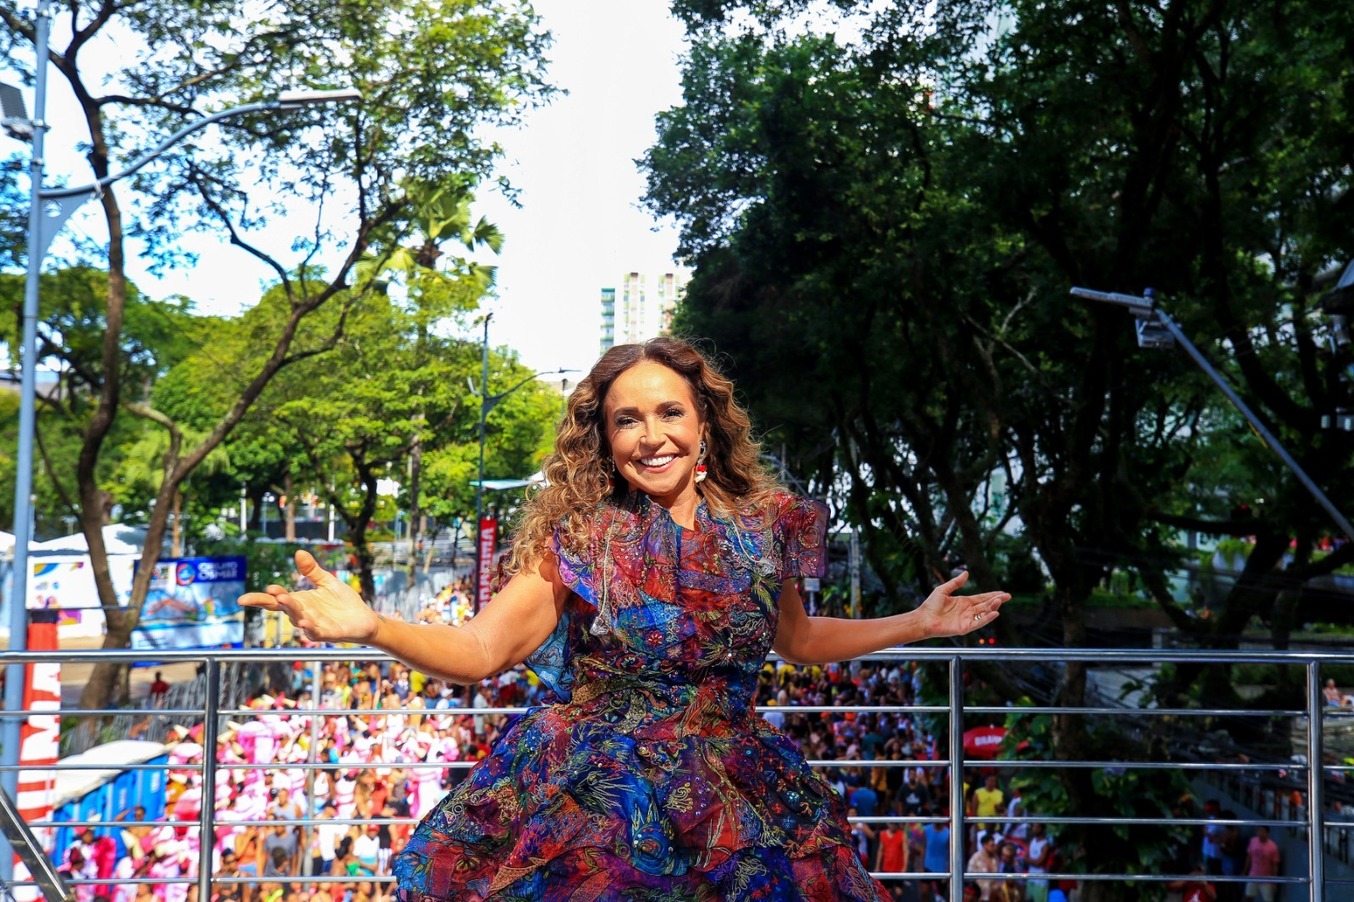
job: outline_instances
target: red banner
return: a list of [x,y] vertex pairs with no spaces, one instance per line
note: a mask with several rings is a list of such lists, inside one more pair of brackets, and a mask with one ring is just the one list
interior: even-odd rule
[[[19,764],[26,769],[19,771],[15,804],[25,823],[50,819],[56,772],[50,769],[59,762],[59,752],[61,689],[59,662],[43,662],[29,665],[25,669],[24,710],[30,712],[21,726]],[[57,625],[56,611],[35,611],[30,614],[27,646],[29,651],[57,650]],[[20,902],[39,899],[40,895],[27,869],[15,856],[13,896]],[[52,828],[34,829],[35,836],[46,850],[52,846]]]
[[478,537],[478,565],[476,611],[480,609],[492,599],[492,576],[496,553],[497,537],[497,519],[488,517],[480,519]]
[[1006,734],[1006,728],[999,726],[986,726],[970,729],[963,734],[963,746],[966,757],[990,759],[995,758],[1000,750]]

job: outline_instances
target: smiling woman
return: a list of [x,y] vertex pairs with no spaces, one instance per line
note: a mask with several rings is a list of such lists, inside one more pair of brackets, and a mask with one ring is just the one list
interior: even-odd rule
[[621,374],[612,385],[605,402],[606,431],[613,465],[631,492],[642,492],[666,508],[679,526],[693,526],[696,501],[696,468],[705,456],[704,425],[689,384],[674,371],[659,363],[644,361]]
[[757,715],[752,702],[762,664],[772,648],[791,661],[831,662],[931,636],[962,634],[990,622],[1008,596],[999,591],[959,597],[964,574],[937,588],[917,611],[878,620],[852,621],[807,616],[797,590],[798,578],[823,574],[826,508],[780,489],[760,466],[747,415],[733,400],[733,388],[691,344],[665,338],[611,349],[572,393],[553,453],[543,466],[549,485],[531,499],[506,569],[510,578],[491,603],[463,627],[384,620],[302,551],[297,566],[317,587],[296,593],[274,586],[241,602],[286,611],[295,624],[324,639],[365,641],[420,669],[456,682],[473,683],[523,660],[536,672],[550,700],[521,716],[458,786],[424,818],[393,866],[404,900],[664,898],[674,899],[887,900],[858,855],[840,798],[785,735]]

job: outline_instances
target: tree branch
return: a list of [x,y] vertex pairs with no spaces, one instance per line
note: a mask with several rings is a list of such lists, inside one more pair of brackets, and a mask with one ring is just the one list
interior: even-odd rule
[[244,239],[236,227],[233,219],[212,193],[207,190],[203,171],[195,164],[190,161],[188,179],[198,191],[200,197],[211,213],[219,220],[229,233],[230,243],[242,249],[270,267],[276,274],[289,295],[292,291],[290,278],[284,267],[270,255]]

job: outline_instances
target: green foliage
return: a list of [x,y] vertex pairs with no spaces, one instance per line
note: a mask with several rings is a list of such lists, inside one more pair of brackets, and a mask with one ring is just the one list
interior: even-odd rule
[[26,265],[26,254],[28,219],[28,197],[19,187],[18,175],[24,168],[27,162],[17,155],[0,160],[0,271]]
[[[509,123],[548,91],[541,78],[548,39],[528,3],[511,0],[418,0],[330,3],[305,0],[262,7],[248,2],[150,1],[109,5],[91,18],[83,4],[55,5],[49,70],[79,97],[93,176],[103,177],[152,150],[155,162],[104,190],[100,206],[109,237],[107,280],[70,268],[53,275],[59,284],[44,288],[44,360],[55,359],[64,370],[59,420],[78,439],[69,505],[78,505],[87,527],[97,522],[129,412],[169,434],[156,495],[143,501],[149,537],[141,565],[149,566],[184,483],[242,421],[273,378],[285,369],[310,364],[346,334],[342,323],[378,290],[358,262],[392,256],[418,227],[421,197],[409,196],[404,185],[472,187],[488,176],[501,148],[483,137],[485,123]],[[154,268],[193,263],[178,240],[188,230],[218,231],[236,251],[263,260],[278,277],[271,294],[237,324],[197,330],[187,305],[169,302],[143,307],[125,278],[126,238],[138,237]],[[5,64],[27,78],[35,32],[23,4],[0,1]],[[233,457],[239,470],[288,478],[297,447],[260,440]],[[271,102],[288,91],[352,86],[362,91],[361,103],[283,108]],[[115,666],[98,665],[82,694],[82,705],[101,708],[116,690]],[[123,615],[109,598],[108,646],[127,643],[142,599],[134,597]],[[289,253],[270,255],[258,237],[271,220],[285,217],[297,236]],[[211,129],[160,149],[162,139],[207,113],[240,109]],[[468,307],[490,285],[491,273],[473,268],[450,306]],[[85,81],[90,59],[117,61],[112,71],[100,64],[98,84]],[[204,471],[207,494],[223,497],[224,481]],[[398,387],[387,383],[359,400],[369,406]],[[327,255],[343,261],[323,275],[312,262]],[[468,231],[486,244],[498,240],[486,224]],[[389,401],[418,396],[413,377]],[[187,419],[179,424],[156,405],[156,396]],[[302,327],[323,308],[328,329]],[[357,421],[356,407],[321,414]],[[368,321],[369,345],[381,344],[380,329]],[[195,386],[205,373],[221,373],[215,385]],[[133,473],[128,484],[150,487],[154,482]],[[196,444],[179,442],[188,431],[202,437]]]
[[[865,530],[871,563],[886,581],[903,585],[951,554],[998,574],[990,549],[999,509],[1015,512],[1061,594],[1078,603],[1113,569],[1139,568],[1159,601],[1189,629],[1233,634],[1272,603],[1272,593],[1232,593],[1211,622],[1189,622],[1160,587],[1184,556],[1172,525],[1186,518],[1215,523],[1218,534],[1272,533],[1271,550],[1291,535],[1304,547],[1331,529],[1326,515],[1265,446],[1240,432],[1240,418],[1185,356],[1136,348],[1124,312],[1070,300],[1072,284],[1133,293],[1155,287],[1173,316],[1253,403],[1331,498],[1354,494],[1354,435],[1316,430],[1317,415],[1340,402],[1348,351],[1332,352],[1313,277],[1354,253],[1341,217],[1349,186],[1347,40],[1354,14],[1322,3],[1169,3],[1163,10],[1090,4],[940,2],[919,15],[905,5],[749,2],[679,3],[694,43],[685,66],[683,104],[661,115],[659,141],[646,157],[650,206],[682,224],[682,250],[696,266],[679,326],[716,341],[768,436],[794,450],[795,470],[836,491],[846,516]],[[1316,572],[1301,555],[1287,567],[1297,582]],[[993,472],[1007,477],[999,500],[987,491]],[[1253,523],[1230,522],[1242,502],[1255,514]]]
[[[659,116],[659,139],[645,158],[650,207],[680,223],[682,252],[696,268],[677,325],[714,341],[770,440],[787,447],[792,469],[826,492],[864,535],[871,565],[894,590],[960,556],[982,582],[997,579],[1013,552],[993,547],[1004,525],[1019,522],[1017,545],[1046,568],[1068,643],[1086,643],[1085,606],[1111,573],[1129,573],[1184,629],[1224,643],[1274,607],[1277,591],[1352,559],[1313,561],[1308,551],[1331,527],[1323,512],[1185,355],[1139,348],[1126,312],[1068,298],[1072,285],[1136,294],[1153,287],[1173,318],[1255,408],[1331,498],[1354,497],[1354,435],[1318,430],[1319,414],[1339,401],[1349,352],[1332,350],[1313,279],[1354,254],[1345,214],[1350,199],[1349,47],[1354,8],[1312,1],[1136,4],[944,1],[933,5],[749,1],[678,3],[693,43],[685,63],[683,103]],[[1174,604],[1165,580],[1187,557],[1176,530],[1255,537],[1247,580],[1203,621]],[[1179,788],[1170,772],[1085,774],[1040,770],[1046,802],[1083,816],[1128,810],[1167,813]],[[1165,863],[1165,837],[1094,835],[1084,845],[1096,867],[1143,874]],[[1096,723],[1075,757],[1110,759],[1132,737]],[[1230,674],[1182,671],[1183,696],[1208,703]],[[1067,745],[1084,741],[1073,725],[1042,724]],[[1130,886],[1096,898],[1140,898],[1144,889]],[[1029,589],[1043,583],[1025,563]]]
[[[1191,791],[1183,772],[1170,768],[1107,767],[1093,769],[1088,777],[1094,800],[1089,807],[1096,817],[1149,820],[1149,824],[1065,825],[1049,829],[1056,843],[1063,849],[1066,869],[1074,873],[1170,874],[1181,848],[1192,840],[1189,826],[1168,826],[1181,815],[1180,807]],[[1013,782],[1022,788],[1025,808],[1034,817],[1067,817],[1087,813],[1075,810],[1066,781],[1053,769],[1041,767],[1019,768],[1019,760],[1056,761],[1054,717],[1047,714],[1022,714],[1018,708],[1032,704],[1023,698],[1007,717],[1001,759],[1017,770]],[[1091,740],[1087,758],[1096,762],[1119,758],[1127,738],[1113,718],[1093,718],[1088,725]],[[1160,883],[1147,882],[1131,889],[1131,899],[1158,899],[1166,897]],[[1094,855],[1077,855],[1077,848],[1096,849]]]
[[242,556],[246,558],[246,591],[262,591],[270,584],[291,585],[295,566],[293,558],[293,549],[282,543],[260,541],[251,537],[231,537],[220,539],[204,539],[199,542],[198,551],[204,556]]

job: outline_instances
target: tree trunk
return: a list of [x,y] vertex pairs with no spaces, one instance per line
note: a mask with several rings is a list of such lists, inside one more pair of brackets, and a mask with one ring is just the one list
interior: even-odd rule
[[435,554],[435,543],[440,530],[433,530],[429,531],[427,528],[427,519],[426,515],[421,515],[422,527],[421,532],[425,538],[425,547],[423,557],[422,571],[424,575],[429,574]]
[[362,458],[360,452],[349,449],[354,468],[363,487],[363,501],[360,510],[353,513],[342,507],[338,508],[348,528],[350,541],[357,560],[361,594],[367,604],[375,606],[376,590],[374,578],[374,555],[367,540],[368,528],[375,514],[378,499],[377,488],[377,479],[372,465]]
[[415,584],[418,570],[418,560],[419,540],[422,533],[422,516],[419,502],[420,492],[422,445],[421,437],[416,437],[410,453],[409,516],[409,529],[410,551],[407,570],[407,585],[412,588]]
[[182,543],[181,516],[183,495],[181,491],[175,490],[173,497],[172,525],[171,542],[171,557],[178,558],[182,556]]
[[364,523],[352,535],[354,550],[358,562],[359,578],[362,597],[366,600],[368,604],[374,606],[376,597],[376,589],[374,579],[374,556],[369,544],[366,539],[366,528]]
[[284,523],[284,537],[287,542],[296,542],[296,505],[294,481],[292,473],[289,469],[284,476],[284,490],[285,504],[283,509]]
[[263,508],[263,490],[250,486],[248,490],[248,497],[250,504],[250,509],[247,524],[247,532],[260,532],[262,528]]

